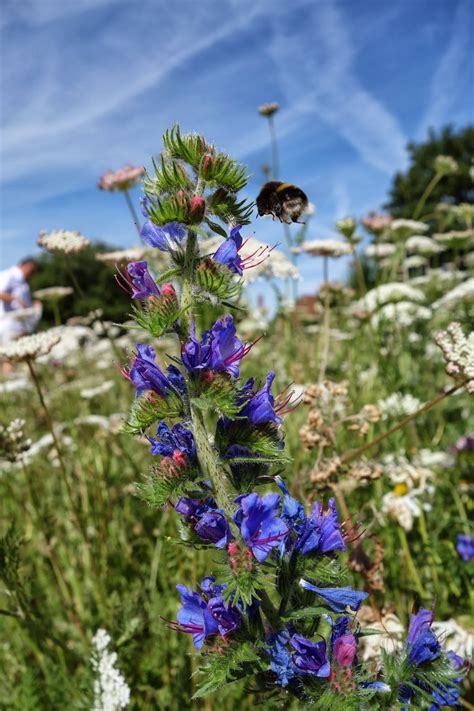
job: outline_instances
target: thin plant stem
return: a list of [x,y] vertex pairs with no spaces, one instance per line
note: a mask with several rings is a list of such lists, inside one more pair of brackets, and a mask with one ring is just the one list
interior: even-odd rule
[[273,116],[270,115],[268,118],[268,123],[270,136],[272,159],[272,167],[271,176],[273,180],[278,180],[279,170],[279,163],[278,146],[275,127]]
[[414,413],[404,418],[388,430],[367,443],[356,449],[348,452],[341,457],[341,463],[344,464],[358,457],[369,449],[378,444],[392,434],[406,426],[410,422],[417,418],[421,414],[427,411],[452,394],[466,385],[465,381],[457,384],[446,391],[440,394],[433,399],[426,403]]
[[323,257],[324,282],[326,289],[324,304],[324,316],[322,338],[323,343],[319,376],[319,382],[321,382],[324,378],[327,366],[329,353],[330,333],[330,303],[329,280],[328,275],[329,271],[328,264],[328,257]]
[[400,525],[398,528],[399,538],[409,572],[413,579],[414,584],[418,593],[423,600],[427,597],[425,592],[415,564],[412,558],[409,547],[405,531]]
[[77,279],[76,278],[70,262],[68,254],[64,254],[64,258],[66,269],[70,277],[72,282],[75,289],[78,293],[81,298],[85,298],[85,294]]
[[440,181],[445,174],[441,172],[434,173],[435,174],[425,190],[417,204],[417,205],[413,214],[413,219],[416,220],[421,213],[428,198],[436,186]]
[[141,232],[141,227],[137,212],[134,207],[128,190],[124,190],[123,192],[127,205],[132,217],[132,220],[136,228],[139,236]]

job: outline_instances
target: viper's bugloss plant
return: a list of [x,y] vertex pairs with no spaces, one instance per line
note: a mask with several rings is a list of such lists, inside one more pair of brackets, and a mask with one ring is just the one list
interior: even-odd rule
[[[240,340],[232,314],[225,314],[199,334],[196,316],[203,301],[232,309],[239,292],[239,278],[249,262],[238,255],[243,242],[242,225],[248,223],[252,206],[237,195],[247,182],[246,170],[199,135],[183,135],[177,127],[164,135],[164,152],[144,181],[142,238],[147,244],[169,254],[170,269],[154,280],[146,262],[132,262],[123,276],[130,288],[135,319],[152,337],[173,334],[179,344],[180,357],[160,366],[153,346],[139,343],[124,373],[137,391],[126,428],[149,439],[154,462],[147,480],[139,485],[143,498],[154,507],[171,505],[176,513],[181,540],[190,548],[210,548],[209,573],[196,589],[177,585],[181,603],[175,620],[164,620],[171,628],[190,635],[200,656],[196,697],[207,695],[226,684],[243,678],[254,693],[271,695],[278,703],[295,697],[299,708],[336,709],[392,708],[407,706],[434,709],[457,701],[462,661],[443,652],[431,628],[432,612],[422,609],[413,617],[404,651],[387,658],[385,666],[374,675],[358,659],[358,643],[365,633],[357,621],[357,612],[368,593],[353,588],[349,570],[341,557],[358,533],[339,519],[335,500],[316,502],[310,512],[290,492],[277,470],[285,460],[282,421],[294,405],[292,393],[273,394],[274,373],[258,374],[242,383],[239,367],[253,344]],[[222,245],[212,254],[201,254],[198,238],[210,232],[223,237]],[[265,258],[265,250],[252,259]]]

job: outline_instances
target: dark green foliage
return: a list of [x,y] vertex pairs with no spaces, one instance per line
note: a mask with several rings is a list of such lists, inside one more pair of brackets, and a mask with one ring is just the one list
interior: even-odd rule
[[166,332],[172,329],[185,310],[179,308],[179,304],[175,298],[161,296],[161,297],[150,299],[144,304],[139,306],[132,305],[132,316],[138,325],[155,337],[160,337]]
[[197,283],[203,292],[213,296],[221,301],[237,299],[241,292],[241,282],[235,279],[235,275],[226,267],[217,263],[209,258],[201,263],[196,273]]
[[149,398],[145,395],[135,399],[132,405],[128,419],[124,426],[124,431],[130,434],[138,435],[142,433],[150,426],[160,420],[168,418],[173,419],[179,417],[182,413],[182,401],[175,395],[171,393],[166,397],[156,396]]
[[193,698],[200,698],[218,690],[225,685],[248,676],[252,677],[257,673],[264,670],[266,666],[261,657],[262,644],[246,642],[225,647],[225,654],[221,654],[219,650],[201,655],[200,667],[197,673],[203,681],[199,684],[198,689]]
[[[104,320],[120,323],[126,320],[129,307],[129,296],[117,287],[114,277],[114,269],[96,259],[96,253],[111,251],[121,248],[101,242],[94,242],[92,246],[77,254],[66,257],[62,254],[41,253],[38,257],[40,270],[32,279],[30,284],[32,292],[37,289],[53,286],[70,286],[74,288],[74,294],[59,300],[59,309],[62,322],[73,316],[81,316],[97,309],[102,309]],[[49,327],[55,324],[54,313],[49,302],[44,302],[42,321],[42,325]],[[78,293],[71,275],[71,270],[75,279],[83,293]]]
[[431,215],[436,205],[443,200],[455,204],[474,201],[474,186],[469,170],[474,152],[474,126],[469,126],[456,132],[452,126],[446,126],[437,133],[434,129],[430,129],[427,139],[421,143],[410,142],[407,147],[410,157],[410,166],[406,173],[398,173],[394,176],[389,199],[384,207],[395,217],[412,218],[419,200],[434,174],[434,160],[439,155],[452,156],[460,165],[457,173],[444,177],[431,194],[423,210],[423,215]]

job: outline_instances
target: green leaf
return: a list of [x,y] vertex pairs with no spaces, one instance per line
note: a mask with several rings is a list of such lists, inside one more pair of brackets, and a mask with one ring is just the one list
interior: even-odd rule
[[316,617],[320,617],[323,613],[327,613],[328,608],[319,606],[313,607],[305,607],[297,610],[293,610],[286,613],[283,617],[286,620],[294,620],[310,618]]
[[227,239],[228,235],[225,229],[217,223],[213,221],[206,217],[205,221],[214,233],[215,233],[221,236],[225,239]]

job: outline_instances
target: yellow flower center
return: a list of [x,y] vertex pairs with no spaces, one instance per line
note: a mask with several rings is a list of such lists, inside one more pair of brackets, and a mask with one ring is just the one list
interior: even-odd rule
[[408,487],[406,483],[398,483],[394,488],[394,492],[396,496],[401,496],[405,495],[408,491]]

